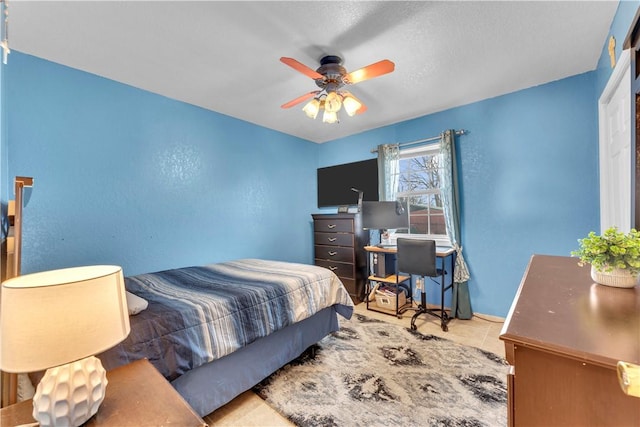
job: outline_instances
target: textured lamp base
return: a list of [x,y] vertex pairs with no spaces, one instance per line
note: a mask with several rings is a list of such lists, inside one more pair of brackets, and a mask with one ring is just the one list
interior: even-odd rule
[[56,426],[68,426],[77,427],[84,423],[96,413],[105,396],[105,392],[107,383],[106,372],[98,358],[92,356],[75,362],[48,369],[37,387],[33,402],[33,417],[39,422],[41,427]]

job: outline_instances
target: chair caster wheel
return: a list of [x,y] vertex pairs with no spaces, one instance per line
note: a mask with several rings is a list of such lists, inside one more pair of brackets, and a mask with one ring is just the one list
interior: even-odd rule
[[415,324],[411,324],[411,330],[415,331],[417,330],[417,326]]
[[444,332],[448,332],[448,326],[446,325],[442,325],[442,329]]

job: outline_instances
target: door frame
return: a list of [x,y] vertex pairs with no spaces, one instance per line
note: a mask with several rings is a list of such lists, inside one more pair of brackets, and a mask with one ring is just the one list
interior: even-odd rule
[[[603,195],[607,182],[606,178],[609,170],[607,162],[602,155],[607,137],[605,129],[607,129],[605,113],[605,109],[620,86],[627,71],[631,72],[630,67],[630,49],[623,50],[611,75],[598,101],[599,149],[598,153],[599,161],[599,188],[600,224],[601,232],[604,232],[604,228],[608,226],[603,220]],[[629,159],[630,165],[630,191],[628,195],[630,202],[629,223],[627,228],[632,228],[634,219],[634,197],[633,193],[635,186],[635,144],[632,144],[631,138],[632,136],[631,127],[635,125],[635,121],[629,121],[628,134],[630,142],[630,149],[631,155]],[[635,102],[635,97],[631,96],[631,102]],[[630,80],[629,87],[631,87]]]

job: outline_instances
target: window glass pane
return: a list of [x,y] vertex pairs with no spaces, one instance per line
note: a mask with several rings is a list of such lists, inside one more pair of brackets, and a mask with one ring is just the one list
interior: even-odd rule
[[413,234],[428,234],[427,229],[428,231],[428,225],[426,221],[427,220],[420,221],[416,221],[412,218],[410,222],[410,233]]
[[[435,210],[439,211],[439,213],[442,213],[442,206],[443,208],[442,198],[440,194],[439,193],[437,194],[433,194],[429,195],[429,206],[431,207],[432,211]],[[432,212],[435,213],[437,212]]]
[[413,158],[400,160],[400,167],[399,192],[420,191],[438,189],[440,185],[440,176],[438,168],[438,156],[420,156]]
[[[446,230],[443,212],[443,203],[440,191],[440,170],[442,166],[437,145],[401,151],[400,158],[398,183],[399,181],[398,198],[406,200],[409,212],[410,227],[408,233],[413,234],[432,236],[446,236]],[[397,233],[406,234],[407,230],[398,230]]]
[[430,217],[431,224],[430,222],[431,228],[431,234],[446,234],[446,229],[444,215],[434,215]]
[[408,198],[410,207],[413,212],[421,211],[429,208],[430,200],[430,194],[424,194],[422,195],[413,195]]

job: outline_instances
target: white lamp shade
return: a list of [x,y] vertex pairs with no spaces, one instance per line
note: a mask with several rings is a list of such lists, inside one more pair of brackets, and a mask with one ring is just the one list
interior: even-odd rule
[[122,269],[118,266],[100,265],[55,270],[19,276],[3,282],[0,298],[0,369],[7,372],[32,372],[64,364],[103,352],[125,339],[130,332],[130,328]]
[[343,101],[343,103],[345,110],[349,116],[354,116],[357,112],[362,106],[362,105],[359,101],[354,98],[350,96],[346,96]]
[[335,123],[338,121],[337,114],[336,112],[332,112],[325,110],[324,114],[323,115],[323,121],[324,123],[328,123],[330,124]]
[[335,113],[339,111],[342,105],[342,100],[340,95],[336,92],[329,92],[326,97],[324,106],[326,111]]
[[314,119],[315,119],[317,115],[320,108],[320,103],[318,99],[314,99],[307,103],[302,109],[309,118]]

